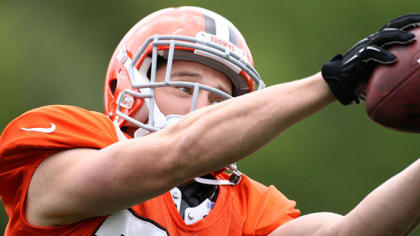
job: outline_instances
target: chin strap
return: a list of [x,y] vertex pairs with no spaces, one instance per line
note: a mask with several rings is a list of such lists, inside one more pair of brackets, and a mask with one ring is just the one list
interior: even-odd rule
[[240,182],[242,178],[242,174],[237,168],[237,167],[236,163],[234,163],[225,168],[225,169],[232,172],[230,178],[227,180],[210,179],[201,177],[197,177],[194,179],[195,181],[203,184],[212,185],[229,185],[234,186]]

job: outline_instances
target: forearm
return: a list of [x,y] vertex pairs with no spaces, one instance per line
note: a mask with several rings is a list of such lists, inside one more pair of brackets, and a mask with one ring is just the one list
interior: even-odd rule
[[[70,223],[82,219],[99,215],[105,215],[149,199],[165,192],[175,186],[195,177],[224,167],[247,156],[264,145],[288,127],[322,108],[334,100],[321,76],[317,74],[309,78],[279,85],[229,100],[213,106],[202,108],[187,115],[177,123],[167,128],[143,137],[115,143],[101,150],[85,149],[77,149],[60,152],[45,161],[39,166],[31,184],[29,199],[32,203],[29,215],[32,221],[42,225]],[[54,189],[54,194],[49,190]]]
[[275,236],[302,235],[336,236],[338,235],[347,236],[358,235],[381,236],[407,235],[420,222],[420,159],[403,171],[387,181],[372,192],[356,207],[349,213],[344,216],[331,213],[316,213],[305,215],[289,222],[279,227],[269,235]]
[[188,173],[185,167],[183,173],[192,176],[197,175],[220,168],[247,156],[263,146],[283,131],[295,123],[318,111],[335,100],[319,73],[308,78],[287,83],[277,85],[212,106],[201,109],[188,115],[181,121],[168,129],[168,133],[175,135],[179,133],[178,151],[185,153],[183,166],[190,166]]
[[404,235],[409,233],[420,221],[420,159],[419,159],[403,171],[387,181],[372,192],[355,208],[343,218],[337,225],[336,229],[345,234],[343,235]]

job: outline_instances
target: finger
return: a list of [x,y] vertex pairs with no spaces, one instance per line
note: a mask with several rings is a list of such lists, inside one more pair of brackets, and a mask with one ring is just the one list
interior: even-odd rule
[[419,26],[420,20],[420,14],[406,14],[408,15],[401,16],[393,19],[387,24],[382,27],[381,27],[380,31],[381,31],[387,28],[395,28],[403,30],[408,30],[411,28]]
[[374,61],[383,64],[391,64],[397,61],[397,57],[393,54],[386,50],[380,47],[370,46],[366,46],[368,47],[362,48],[359,52],[359,56],[363,62],[367,62]]
[[399,44],[408,44],[412,42],[417,39],[413,33],[399,30],[395,29],[386,29],[384,30],[379,32],[372,36],[371,37],[371,44],[379,46],[387,46]]

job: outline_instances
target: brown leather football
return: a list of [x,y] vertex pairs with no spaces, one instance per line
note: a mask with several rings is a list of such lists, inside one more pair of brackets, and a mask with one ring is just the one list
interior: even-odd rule
[[370,118],[376,122],[387,127],[402,131],[413,132],[420,133],[420,41],[420,27],[410,31],[416,35],[417,40],[408,46],[394,46],[389,50],[399,58],[397,62],[391,65],[382,65],[377,67],[373,73],[369,81],[366,92],[366,110]]

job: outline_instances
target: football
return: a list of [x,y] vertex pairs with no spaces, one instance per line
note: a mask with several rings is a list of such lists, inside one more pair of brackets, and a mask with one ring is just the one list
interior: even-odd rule
[[376,122],[386,127],[402,131],[420,133],[420,41],[420,28],[416,28],[410,32],[415,34],[417,40],[408,46],[394,46],[389,50],[398,57],[398,61],[391,65],[380,65],[373,72],[366,89],[366,111],[370,118]]

